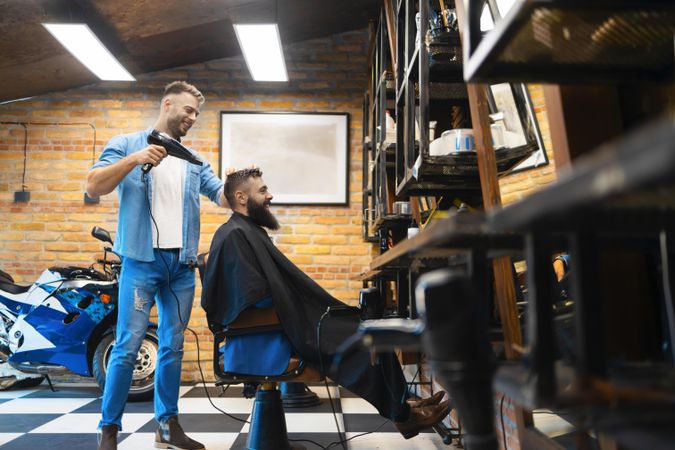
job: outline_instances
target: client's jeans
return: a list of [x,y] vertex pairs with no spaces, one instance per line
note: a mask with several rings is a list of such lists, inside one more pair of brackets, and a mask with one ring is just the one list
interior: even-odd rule
[[[155,371],[154,409],[156,420],[161,422],[178,413],[177,405],[179,392],[185,326],[188,322],[193,302],[195,282],[193,269],[178,262],[179,254],[178,250],[160,250],[154,249],[155,262],[142,262],[129,258],[124,258],[121,272],[119,290],[118,319],[116,330],[116,341],[108,366],[102,405],[102,416],[99,426],[114,424],[121,428],[121,420],[132,379],[132,374],[138,351],[146,332],[151,309],[156,299],[159,321],[158,335],[159,339],[158,357]],[[168,284],[169,280],[176,297],[172,294]]]

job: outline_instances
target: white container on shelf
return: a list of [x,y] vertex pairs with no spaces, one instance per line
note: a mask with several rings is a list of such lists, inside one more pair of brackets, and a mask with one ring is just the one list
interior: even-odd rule
[[447,154],[448,150],[446,142],[443,138],[440,137],[435,139],[430,143],[429,148],[429,154],[432,156],[442,156]]
[[454,153],[468,152],[475,151],[475,142],[472,129],[453,129],[442,132],[441,137],[431,142],[429,149],[429,154],[433,156],[442,156]]
[[498,149],[504,147],[505,147],[504,128],[503,124],[500,121],[499,123],[495,123],[491,125],[491,129],[492,139],[494,149]]

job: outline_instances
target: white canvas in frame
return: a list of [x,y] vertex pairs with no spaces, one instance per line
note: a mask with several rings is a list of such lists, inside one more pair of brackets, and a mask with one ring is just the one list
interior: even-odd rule
[[224,169],[230,167],[245,168],[255,163],[263,172],[263,178],[274,196],[273,204],[347,204],[348,186],[348,115],[344,113],[247,113],[221,112],[221,176],[224,180]]

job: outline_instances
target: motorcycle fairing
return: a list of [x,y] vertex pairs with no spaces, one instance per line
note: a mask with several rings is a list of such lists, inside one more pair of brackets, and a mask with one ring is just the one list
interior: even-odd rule
[[36,281],[26,292],[15,294],[6,291],[0,290],[0,301],[17,316],[26,314],[34,307],[43,303],[44,300],[49,297],[51,292],[56,288],[64,281],[63,277],[57,272],[49,270],[45,270]]
[[[14,353],[9,360],[14,363],[38,361],[63,366],[80,375],[91,376],[87,356],[87,345],[93,330],[109,314],[115,309],[114,304],[104,304],[99,296],[104,292],[116,298],[117,292],[116,285],[98,286],[95,280],[81,288],[61,291],[57,290],[42,304],[36,307],[25,316],[19,319],[10,332],[10,348]],[[27,344],[27,336],[22,342],[13,335],[17,329],[23,333],[32,328],[51,345],[36,346]]]
[[8,298],[5,295],[4,291],[0,291],[0,309],[13,317],[14,317],[26,314],[34,307],[31,305],[22,301],[16,301]]

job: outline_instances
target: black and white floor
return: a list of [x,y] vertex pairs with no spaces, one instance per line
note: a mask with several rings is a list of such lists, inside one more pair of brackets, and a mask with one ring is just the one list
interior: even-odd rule
[[[0,450],[95,450],[97,446],[96,428],[100,418],[101,392],[92,384],[55,384],[56,392],[52,392],[45,384],[33,389],[0,391]],[[346,431],[347,438],[371,431],[375,432],[349,440],[348,449],[385,449],[390,450],[407,449],[450,449],[454,447],[444,445],[440,437],[430,429],[410,440],[404,440],[391,423],[379,416],[370,404],[341,388],[331,387],[340,431]],[[179,405],[181,425],[191,437],[203,443],[208,450],[223,450],[242,447],[246,441],[249,425],[232,419],[215,410],[209,402],[202,385],[182,386]],[[321,405],[311,408],[286,410],[286,423],[290,439],[315,441],[325,447],[338,440],[335,421],[325,387],[311,387],[323,400]],[[154,433],[157,425],[153,417],[152,402],[127,403],[118,450],[136,450],[153,449]],[[210,385],[209,392],[216,406],[238,418],[248,420],[252,409],[253,400],[242,398],[241,387],[233,386],[220,398],[220,389]],[[297,442],[310,450],[320,448],[309,442]],[[340,449],[339,443],[330,448]]]

